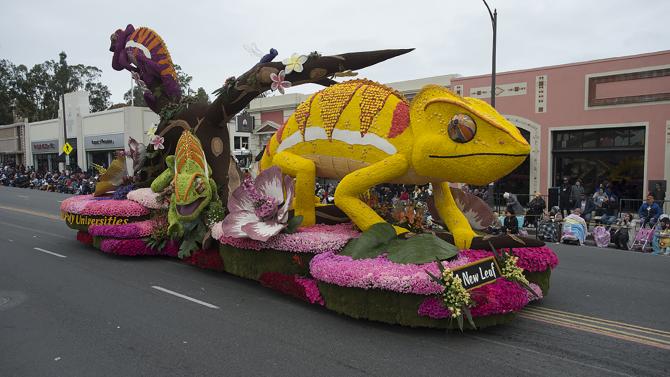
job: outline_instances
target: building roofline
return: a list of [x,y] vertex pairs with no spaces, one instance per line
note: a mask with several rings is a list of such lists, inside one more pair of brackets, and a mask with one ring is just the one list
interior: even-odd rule
[[[659,55],[670,54],[670,50],[663,50],[654,52],[614,57],[598,59],[554,65],[545,66],[500,72],[496,72],[496,77],[511,74],[525,73],[535,71],[546,70],[550,70],[568,67],[595,64],[613,61],[617,61],[634,59]],[[487,74],[483,74],[471,76],[454,77],[453,81],[459,81],[489,77],[492,75],[489,73]]]

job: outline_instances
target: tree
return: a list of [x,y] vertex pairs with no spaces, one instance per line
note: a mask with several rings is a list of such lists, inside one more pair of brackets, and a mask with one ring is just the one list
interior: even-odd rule
[[15,67],[10,61],[3,59],[0,62],[0,124],[8,124],[14,122],[13,112],[14,100],[15,96],[14,92],[15,92],[12,78]]
[[174,67],[177,74],[177,78],[180,86],[181,91],[183,96],[190,96],[193,94],[191,89],[190,84],[192,80],[192,76],[184,72],[180,66],[174,63]]
[[199,87],[197,91],[195,96],[196,100],[196,102],[200,103],[209,104],[211,103],[208,95],[204,88],[200,87]]
[[143,95],[143,91],[141,87],[136,85],[132,87],[133,93],[131,97],[131,88],[126,92],[123,97],[126,104],[130,106],[132,102],[130,98],[134,97],[134,106],[142,107],[146,107],[147,105],[144,99]]
[[[59,102],[62,94],[83,89],[88,91],[92,112],[104,110],[108,107],[111,93],[107,87],[99,81],[102,71],[96,67],[79,64],[70,66],[67,61],[67,56],[65,52],[60,52],[58,62],[50,60],[34,65],[30,70],[24,65],[15,66],[10,62],[6,61],[2,64],[3,74],[0,85],[0,97],[6,92],[2,86],[5,80],[5,72],[7,70],[11,89],[9,93],[15,104],[15,111],[19,117],[26,117],[33,121],[37,121],[58,117]],[[3,114],[0,108],[0,116],[7,116]]]

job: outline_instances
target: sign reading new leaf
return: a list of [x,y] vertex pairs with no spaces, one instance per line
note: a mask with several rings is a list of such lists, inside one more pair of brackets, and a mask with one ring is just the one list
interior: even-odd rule
[[494,257],[491,257],[485,258],[453,270],[453,273],[459,276],[462,282],[462,286],[467,290],[470,290],[493,282],[502,275]]

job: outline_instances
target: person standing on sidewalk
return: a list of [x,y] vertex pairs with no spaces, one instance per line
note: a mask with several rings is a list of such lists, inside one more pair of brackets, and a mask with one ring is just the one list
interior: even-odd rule
[[563,182],[559,188],[559,205],[561,213],[563,217],[567,216],[571,210],[570,195],[571,186],[567,177],[563,177]]
[[570,192],[570,196],[571,207],[574,208],[578,207],[577,203],[581,200],[581,196],[584,195],[584,186],[583,188],[581,179],[577,178],[574,185],[571,187]]

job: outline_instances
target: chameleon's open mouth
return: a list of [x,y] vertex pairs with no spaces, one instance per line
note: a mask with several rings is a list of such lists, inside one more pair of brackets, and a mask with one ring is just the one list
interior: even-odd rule
[[496,153],[495,153],[471,153],[473,154],[453,155],[446,156],[434,155],[429,155],[430,158],[443,158],[447,159],[454,158],[466,157],[475,156],[500,156],[523,157],[527,157],[528,155],[527,153],[521,154]]
[[178,214],[182,216],[191,216],[200,205],[203,202],[204,198],[200,197],[202,198],[197,198],[196,200],[189,204],[183,205],[176,205],[176,209]]

